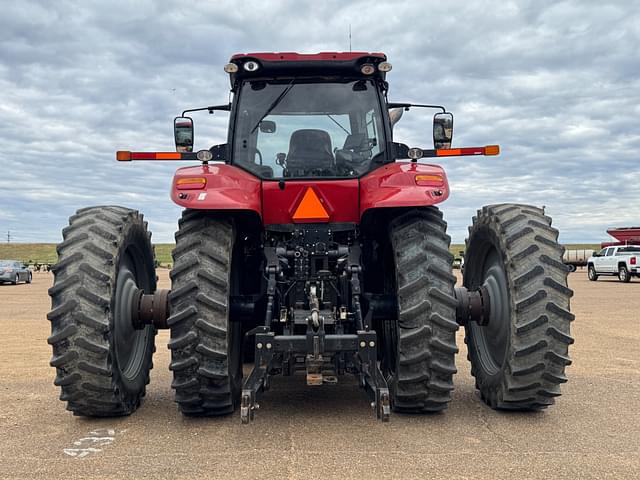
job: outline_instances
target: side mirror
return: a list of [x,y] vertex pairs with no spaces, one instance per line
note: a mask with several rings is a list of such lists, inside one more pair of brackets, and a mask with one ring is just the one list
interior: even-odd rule
[[261,133],[275,133],[276,131],[276,124],[274,121],[268,120],[262,120],[260,123],[259,127]]
[[193,127],[193,120],[189,117],[176,117],[174,120],[174,136],[177,152],[193,152],[193,140],[194,136]]
[[434,114],[433,123],[433,133],[434,149],[450,149],[451,147],[453,132],[453,115],[450,113],[441,113],[443,112]]

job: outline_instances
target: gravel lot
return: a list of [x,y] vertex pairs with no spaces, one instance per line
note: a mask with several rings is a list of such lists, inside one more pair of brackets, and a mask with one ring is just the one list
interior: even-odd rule
[[[272,389],[263,399],[253,426],[241,426],[239,416],[209,419],[182,418],[173,402],[169,369],[168,332],[161,332],[157,339],[158,350],[145,403],[134,415],[125,418],[96,420],[73,417],[58,399],[58,388],[51,384],[56,373],[48,364],[52,352],[46,341],[51,326],[45,317],[50,306],[47,291],[54,276],[37,272],[32,285],[0,285],[0,380],[0,478],[319,478],[564,478],[640,478],[640,279],[624,285],[611,278],[589,283],[583,270],[570,275],[570,286],[576,291],[571,305],[576,318],[571,331],[576,340],[570,351],[574,364],[568,368],[569,380],[555,406],[544,412],[525,414],[496,413],[481,403],[472,383],[461,333],[457,336],[460,350],[453,403],[444,414],[425,416],[392,415],[390,424],[378,423],[364,396],[350,379],[335,386],[305,387],[303,377],[275,378]],[[169,288],[168,271],[160,270],[160,287]]]

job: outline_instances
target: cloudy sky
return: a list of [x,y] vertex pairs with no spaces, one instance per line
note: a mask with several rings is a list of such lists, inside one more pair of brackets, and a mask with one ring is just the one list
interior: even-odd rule
[[[463,241],[472,214],[483,204],[512,201],[546,206],[565,242],[605,241],[607,226],[640,226],[640,2],[635,0],[605,1],[360,1],[252,1],[170,2],[166,1],[40,2],[1,0],[0,33],[0,235],[10,230],[16,242],[57,242],[68,218],[77,208],[98,204],[119,204],[143,210],[158,242],[171,242],[180,210],[170,201],[168,193],[175,164],[116,163],[115,150],[173,150],[172,118],[183,109],[227,102],[229,82],[222,68],[232,53],[263,51],[348,51],[348,30],[351,23],[353,50],[385,51],[394,67],[389,76],[391,100],[443,104],[455,114],[454,146],[502,145],[501,157],[445,159],[453,195],[442,205],[454,243]],[[410,111],[397,126],[396,141],[431,148],[431,124],[428,112]],[[196,116],[196,149],[225,141],[227,113]]]

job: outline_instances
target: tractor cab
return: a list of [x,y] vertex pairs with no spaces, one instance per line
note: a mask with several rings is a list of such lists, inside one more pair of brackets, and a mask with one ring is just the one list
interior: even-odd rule
[[226,110],[230,112],[228,143],[210,148],[214,156],[265,180],[358,178],[382,165],[400,158],[408,158],[409,147],[392,141],[392,127],[410,107],[425,107],[442,109],[434,117],[434,147],[450,148],[454,118],[443,107],[435,105],[391,104],[387,102],[388,85],[384,76],[393,68],[382,53],[351,52],[310,54],[284,53],[235,54],[224,68],[230,76],[233,99],[230,104],[185,110],[175,121],[176,148],[180,152],[191,152],[193,143],[193,120],[184,116],[186,112]]
[[[385,75],[391,68],[384,54],[354,52],[309,55],[289,53],[275,54],[242,54],[233,56],[224,69],[230,76],[233,100],[229,105],[184,111],[214,110],[231,110],[228,144],[212,148],[224,147],[226,155],[225,161],[265,180],[356,178],[393,159],[389,118],[386,108],[386,89]],[[184,132],[184,125],[193,125],[189,117],[178,117],[175,122],[176,130],[176,144],[178,151],[190,151],[193,138]]]
[[240,83],[235,114],[235,127],[232,139],[231,163],[264,179],[325,178],[351,178],[360,176],[388,160],[386,127],[382,112],[378,87],[373,79],[339,81],[331,79],[246,79]]

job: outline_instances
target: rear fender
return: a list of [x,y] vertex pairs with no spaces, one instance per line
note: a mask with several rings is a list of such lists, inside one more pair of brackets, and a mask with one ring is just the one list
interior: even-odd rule
[[[181,168],[176,171],[171,188],[171,199],[179,206],[190,209],[211,210],[242,210],[256,212],[262,219],[261,196],[261,180],[236,167],[225,164],[213,164]],[[179,181],[188,178],[205,179],[207,184],[188,189],[179,189]]]
[[[360,218],[368,210],[375,208],[422,207],[434,205],[445,201],[449,196],[449,184],[444,169],[438,165],[422,164],[411,162],[396,162],[382,166],[360,179]],[[432,182],[428,185],[418,185],[415,177],[419,175],[425,175],[441,177],[441,181]]]

